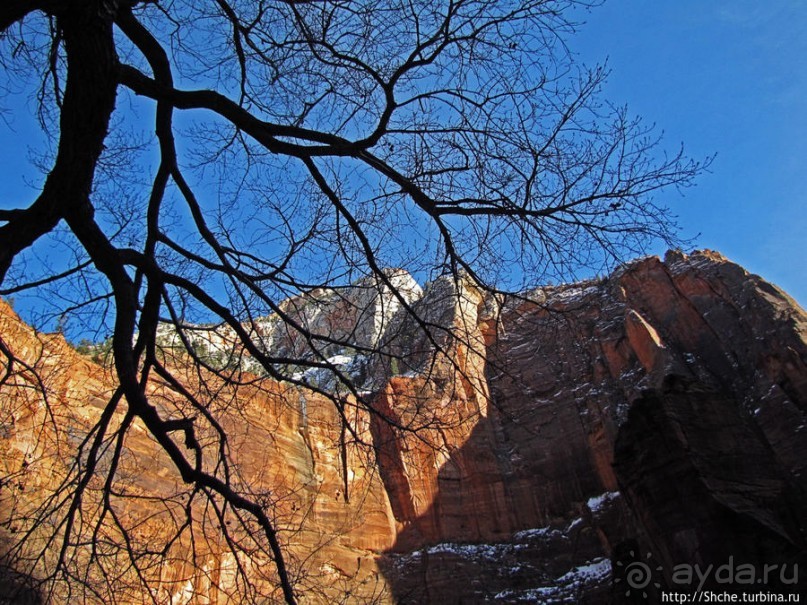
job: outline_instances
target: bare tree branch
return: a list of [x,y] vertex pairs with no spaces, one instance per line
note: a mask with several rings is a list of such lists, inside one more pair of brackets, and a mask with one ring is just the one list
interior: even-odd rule
[[[35,92],[42,123],[58,117],[53,154],[38,149],[43,172],[42,189],[28,207],[0,211],[0,295],[40,296],[68,340],[108,333],[79,356],[57,337],[41,345],[36,359],[0,333],[0,411],[15,419],[13,405],[25,407],[34,446],[0,481],[18,485],[5,519],[10,542],[1,555],[55,599],[105,602],[111,598],[164,602],[176,584],[160,576],[163,563],[173,561],[238,603],[277,599],[292,603],[318,589],[314,554],[291,545],[306,528],[318,488],[271,476],[252,482],[236,450],[257,420],[243,401],[259,396],[278,408],[278,424],[292,417],[307,440],[307,401],[326,402],[341,476],[337,500],[351,508],[363,498],[348,476],[352,459],[381,455],[378,442],[406,435],[433,449],[464,421],[450,404],[436,411],[423,403],[432,395],[472,407],[489,398],[484,388],[468,378],[468,367],[488,363],[483,336],[459,316],[435,317],[410,273],[443,284],[453,309],[496,307],[515,286],[606,266],[658,239],[676,243],[675,224],[658,195],[687,185],[708,166],[676,151],[666,156],[653,129],[599,98],[607,70],[580,68],[565,45],[574,28],[569,11],[593,3],[568,0],[470,0],[434,1],[240,0],[75,0],[71,2],[8,0],[0,8],[0,59]],[[68,363],[88,363],[110,389],[86,394],[92,410],[80,413],[51,393],[59,376],[45,352]],[[391,378],[406,373],[419,392],[394,409],[385,397]],[[24,488],[31,466],[51,468],[53,490],[27,498]],[[216,578],[205,561],[224,552],[232,557],[232,584]],[[147,462],[161,465],[159,485],[142,487],[133,469]]]

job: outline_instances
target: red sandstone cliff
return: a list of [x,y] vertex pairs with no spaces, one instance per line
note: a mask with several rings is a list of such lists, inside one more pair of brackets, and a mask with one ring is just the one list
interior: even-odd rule
[[[327,301],[326,314],[302,302],[294,309],[311,324],[350,335],[362,321],[363,341],[377,343],[387,355],[343,363],[350,370],[358,367],[374,413],[348,407],[353,436],[347,440],[334,405],[322,395],[264,380],[238,390],[188,371],[184,379],[189,389],[214,389],[243,490],[267,494],[304,601],[316,602],[615,602],[632,599],[624,571],[652,554],[653,572],[648,598],[674,583],[670,575],[676,563],[722,564],[731,557],[751,564],[804,565],[807,524],[807,315],[781,291],[716,254],[705,252],[635,261],[604,280],[537,290],[529,298],[494,302],[467,283],[439,280],[408,298],[421,319],[436,327],[431,342],[387,295],[356,294],[363,304]],[[0,334],[6,344],[47,382],[44,402],[25,368],[16,368],[0,389],[2,474],[0,543],[13,545],[39,505],[68,472],[77,443],[100,414],[113,385],[103,368],[76,354],[57,336],[37,335],[4,306],[0,310]],[[172,533],[173,508],[191,505],[192,500],[148,436],[135,425],[127,438],[121,476],[127,489],[116,505],[137,541],[165,541]],[[159,602],[232,603],[239,589],[221,532],[211,531],[191,559],[187,535],[158,557],[144,561],[143,572],[160,587],[152,596]],[[252,561],[257,600],[273,598],[271,566]],[[116,587],[121,602],[141,602],[137,579],[121,571]],[[171,386],[154,381],[151,398],[168,409],[173,401]],[[270,332],[271,346],[293,348],[299,344]],[[25,554],[45,538],[42,527],[31,533]],[[769,588],[792,589],[774,578]],[[343,359],[345,351],[328,351],[332,359]],[[53,600],[67,598],[62,586]],[[440,326],[460,336],[447,338]],[[395,313],[376,312],[385,305]]]

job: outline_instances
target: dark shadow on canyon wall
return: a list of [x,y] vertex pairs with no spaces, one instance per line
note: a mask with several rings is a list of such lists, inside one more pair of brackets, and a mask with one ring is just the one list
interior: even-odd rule
[[[380,561],[399,603],[557,602],[620,603],[659,603],[662,590],[684,592],[707,588],[719,591],[788,592],[807,589],[807,316],[792,300],[769,284],[714,253],[706,251],[688,256],[678,253],[636,261],[604,281],[544,290],[545,304],[516,306],[503,313],[496,337],[487,349],[490,407],[466,438],[436,462],[429,494],[412,476],[429,464],[414,464],[411,450],[390,429],[374,431],[380,468],[398,526],[397,541]],[[701,586],[684,582],[696,567],[706,578]]]
[[4,560],[0,560],[0,605],[42,605],[44,601],[37,587],[36,581],[28,575],[18,572]]
[[[746,413],[732,395],[669,376],[661,390],[647,392],[631,406],[628,421],[621,427],[615,444],[614,465],[623,495],[640,529],[650,540],[653,556],[672,590],[707,589],[721,592],[792,591],[807,588],[807,502],[804,477],[791,473],[777,451],[750,414]],[[714,567],[701,584],[693,568],[691,584],[684,581],[695,564],[703,571]]]
[[[658,389],[646,391],[631,404],[627,420],[617,429],[606,427],[592,433],[575,406],[554,403],[526,409],[494,410],[477,424],[467,441],[450,455],[438,472],[438,490],[429,508],[416,516],[400,450],[392,447],[395,435],[376,432],[382,474],[400,530],[395,545],[379,560],[398,603],[546,602],[599,604],[660,602],[662,590],[693,591],[698,588],[734,592],[803,590],[807,584],[805,537],[807,510],[803,478],[792,476],[755,423],[731,395],[679,377],[668,377]],[[603,466],[603,450],[609,450],[614,474]],[[686,566],[690,566],[693,584],[684,584]],[[700,587],[697,573],[712,569]],[[629,574],[647,570],[646,581]],[[763,581],[766,565],[771,570]]]
[[[530,470],[506,471],[505,449],[495,440],[496,424],[484,418],[473,430],[467,442],[453,454],[438,472],[438,490],[432,503],[422,515],[410,516],[413,506],[405,500],[411,493],[406,487],[402,461],[386,453],[381,473],[390,495],[396,520],[402,525],[393,548],[378,561],[397,603],[453,603],[514,602],[529,597],[537,587],[547,587],[546,595],[564,596],[578,603],[610,603],[611,584],[608,574],[610,545],[627,539],[632,526],[618,497],[610,496],[583,455],[579,459],[580,474],[575,478],[573,469],[550,465],[530,479]],[[597,511],[589,509],[586,494],[608,494]],[[589,578],[584,569],[568,582],[556,581],[580,568],[590,568]],[[572,463],[574,456],[559,456]],[[566,471],[568,482],[559,478]],[[499,474],[490,463],[499,465]]]

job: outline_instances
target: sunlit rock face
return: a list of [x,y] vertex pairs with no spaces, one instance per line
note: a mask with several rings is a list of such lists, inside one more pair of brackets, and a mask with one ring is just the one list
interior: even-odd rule
[[631,599],[624,575],[631,562],[652,555],[654,579],[645,590],[675,589],[672,574],[677,563],[726,564],[730,558],[757,566],[803,563],[807,514],[803,468],[807,451],[806,316],[785,294],[716,254],[707,252],[638,260],[602,281],[551,288],[531,293],[539,302],[506,302],[494,342],[488,346],[485,376],[490,394],[487,413],[436,472],[438,487],[428,510],[399,531],[385,568],[400,601],[527,602],[549,601],[607,603]]
[[[317,351],[355,379],[365,403],[348,407],[353,434],[346,439],[342,420],[326,394],[264,380],[237,391],[221,385],[220,410],[243,487],[269,493],[303,602],[483,603],[632,603],[639,589],[625,575],[633,563],[648,564],[653,579],[640,588],[651,600],[663,590],[688,590],[673,573],[679,563],[719,566],[726,563],[788,566],[786,575],[767,578],[766,589],[791,589],[792,566],[799,563],[806,581],[805,538],[807,527],[807,315],[785,294],[712,251],[636,260],[602,280],[539,289],[522,298],[496,299],[479,291],[469,280],[439,279],[421,289],[404,271],[387,272],[402,296],[375,282],[287,301],[283,308],[315,333],[357,343],[354,351],[337,344]],[[5,484],[0,495],[0,514],[6,520],[35,505],[65,472],[70,442],[35,441],[37,427],[48,426],[45,407],[19,379],[1,387],[3,473],[25,478],[24,490]],[[50,405],[65,421],[49,431],[79,435],[99,416],[112,384],[110,376],[55,337],[35,334],[3,306],[0,333],[10,348],[49,375]],[[234,602],[233,560],[221,538],[212,536],[203,546],[204,571],[192,566],[183,540],[154,574],[157,596],[162,602]],[[137,429],[126,441],[130,450],[121,479],[136,494],[179,494],[181,482],[145,432]],[[120,498],[117,503],[147,540],[165,538],[168,524],[143,501]],[[271,317],[258,322],[266,351],[310,355],[297,335]],[[258,594],[273,596],[273,578],[265,561],[253,561]],[[326,392],[339,384],[302,367],[296,377]],[[168,410],[173,393],[155,381],[151,399]],[[210,388],[191,371],[183,375],[189,389]],[[2,526],[4,544],[23,528]],[[140,602],[135,581],[123,601]],[[701,588],[726,588],[710,576]],[[360,350],[372,347],[382,353],[365,356]],[[430,338],[419,327],[432,326]]]

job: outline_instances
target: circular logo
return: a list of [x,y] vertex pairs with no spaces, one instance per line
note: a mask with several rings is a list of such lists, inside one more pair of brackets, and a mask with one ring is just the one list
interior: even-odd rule
[[[634,560],[627,564],[621,561],[617,562],[617,566],[623,569],[614,582],[619,583],[624,581],[627,587],[625,595],[630,596],[633,591],[640,592],[645,599],[649,596],[645,589],[652,583],[655,588],[660,588],[660,584],[654,581],[653,571],[662,571],[661,566],[652,567],[652,556],[649,552],[645,557],[645,561]],[[631,559],[637,558],[633,550],[629,554]]]

